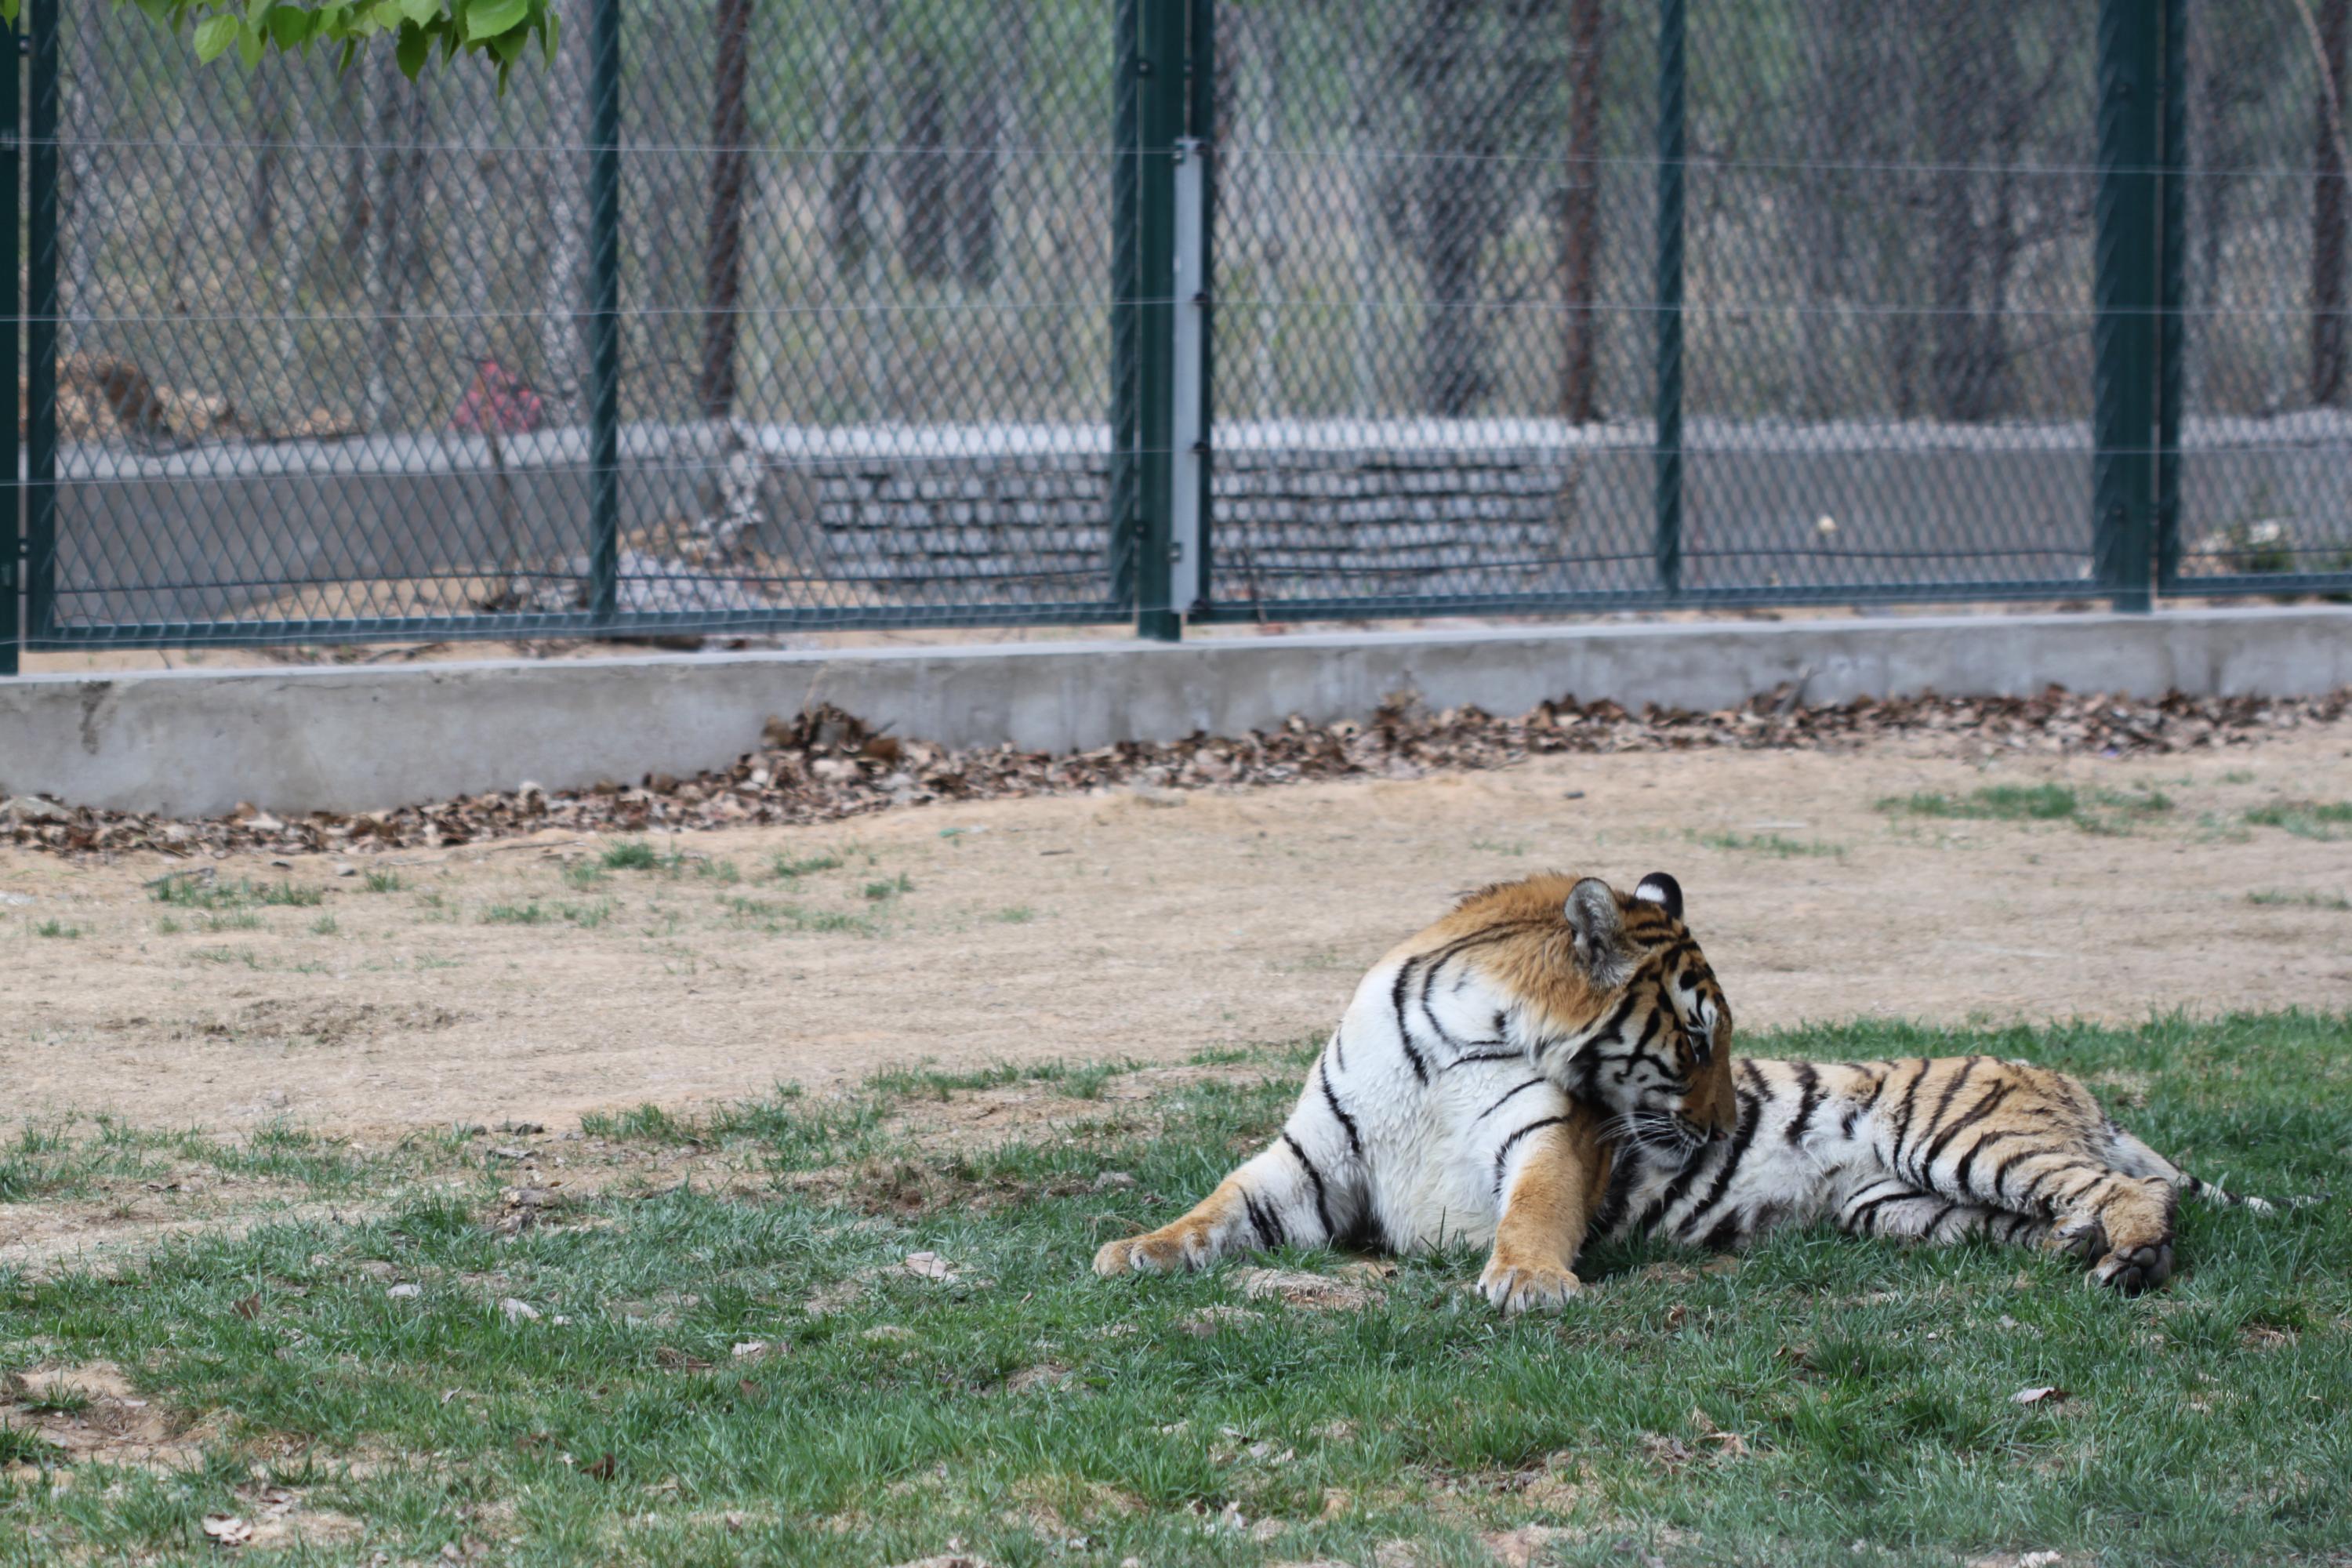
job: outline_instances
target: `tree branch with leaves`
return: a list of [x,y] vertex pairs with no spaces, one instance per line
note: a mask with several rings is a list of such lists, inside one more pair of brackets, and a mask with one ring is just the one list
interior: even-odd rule
[[[338,68],[348,70],[363,51],[390,46],[404,74],[415,79],[437,52],[445,62],[463,53],[493,66],[502,91],[514,67],[535,45],[550,62],[556,53],[559,26],[553,0],[251,0],[240,5],[216,0],[112,0],[117,10],[131,6],[172,31],[190,30],[195,57],[206,64],[234,52],[249,70],[271,52],[307,54],[314,48],[336,50]],[[23,0],[0,0],[0,21],[16,25]]]

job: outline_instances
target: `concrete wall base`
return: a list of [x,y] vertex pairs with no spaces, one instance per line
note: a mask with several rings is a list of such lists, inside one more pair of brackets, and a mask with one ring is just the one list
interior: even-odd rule
[[1296,712],[1318,722],[1369,715],[1389,693],[1411,688],[1432,704],[1518,713],[1550,697],[1713,710],[1794,680],[1815,704],[1897,694],[2024,695],[2051,685],[2135,694],[2316,695],[2352,684],[2352,610],[2303,608],[2175,610],[2147,616],[2089,615],[1558,626],[1207,638],[1174,645],[1116,641],[447,665],[418,668],[163,671],[94,679],[37,675],[0,681],[0,795],[45,794],[75,804],[184,816],[217,815],[246,800],[279,813],[383,808],[534,781],[552,789],[722,766],[756,744],[765,719],[825,700],[903,734],[956,745],[1001,743],[1050,752],[1267,727]]

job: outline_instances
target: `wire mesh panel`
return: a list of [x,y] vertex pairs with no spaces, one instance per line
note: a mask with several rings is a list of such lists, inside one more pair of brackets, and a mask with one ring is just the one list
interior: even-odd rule
[[1221,616],[1553,606],[1648,595],[1652,586],[1651,397],[1653,5],[1647,0],[1378,0],[1340,7],[1301,0],[1218,6],[1213,599]]
[[[1109,18],[1087,0],[920,0],[836,9],[653,0],[627,6],[617,77],[597,72],[590,5],[569,8],[558,59],[519,70],[505,98],[461,63],[406,82],[387,50],[339,77],[325,58],[198,68],[185,41],[111,6],[69,8],[58,100],[57,482],[41,641],[207,641],[577,630],[595,618],[601,504],[618,537],[602,543],[608,624],[679,629],[1099,618],[1113,613],[1107,519]],[[602,91],[618,96],[618,427],[611,470],[596,461],[595,105]]]
[[2180,419],[2177,539],[2168,556],[2168,591],[2241,593],[2315,586],[2352,590],[2352,201],[2344,180],[2347,69],[2352,69],[2352,6],[2344,0],[2311,0],[2307,8],[2234,0],[2205,0],[2189,8],[2179,89],[2185,133],[2181,247]]
[[750,606],[810,605],[870,621],[1034,619],[1115,615],[1108,573],[1110,111],[1114,45],[1108,6],[1087,0],[921,0],[840,7],[757,5],[747,0],[659,0],[627,9],[623,197],[624,413],[629,429],[672,444],[662,460],[629,474],[622,574],[666,575],[666,594],[740,595]]
[[2058,0],[1754,0],[1692,5],[1690,41],[1684,585],[1697,594],[1780,599],[2011,595],[2079,591],[2092,569],[2091,441],[2095,42],[2084,7]]

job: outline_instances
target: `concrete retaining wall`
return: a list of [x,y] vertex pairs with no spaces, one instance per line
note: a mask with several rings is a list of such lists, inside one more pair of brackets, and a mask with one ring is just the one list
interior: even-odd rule
[[1486,628],[1456,632],[1225,637],[1164,646],[1129,641],[477,664],[402,668],[161,672],[93,679],[38,675],[0,681],[0,794],[44,793],[78,804],[188,815],[218,814],[244,799],[280,812],[370,809],[535,780],[552,788],[722,765],[756,743],[764,719],[823,700],[907,734],[957,745],[1000,742],[1050,751],[1265,727],[1295,712],[1318,721],[1367,715],[1391,691],[1411,687],[1431,702],[1515,713],[1560,695],[1704,709],[1730,705],[1784,681],[1801,680],[1811,702],[1902,693],[2028,694],[2053,682],[2080,690],[2307,696],[2352,684],[2352,610],[2179,610],[2140,618],[2100,615]]

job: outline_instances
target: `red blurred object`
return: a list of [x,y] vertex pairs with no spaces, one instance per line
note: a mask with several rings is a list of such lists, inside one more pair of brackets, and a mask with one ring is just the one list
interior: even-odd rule
[[541,397],[525,382],[513,375],[493,359],[479,360],[476,374],[453,416],[453,427],[459,432],[506,435],[527,433],[541,428],[545,410]]

